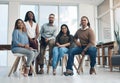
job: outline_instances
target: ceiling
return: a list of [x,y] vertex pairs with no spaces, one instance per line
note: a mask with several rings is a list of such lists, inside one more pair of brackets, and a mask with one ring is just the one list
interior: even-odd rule
[[83,3],[85,3],[97,5],[101,4],[104,0],[80,0],[76,0],[82,2],[83,1]]
[[50,2],[53,3],[51,2],[64,3],[81,3],[79,4],[83,3],[88,4],[97,5],[101,4],[104,0],[0,0],[0,2],[4,1],[2,2],[7,1],[15,1],[28,2],[34,2],[32,1],[37,2]]
[[88,4],[97,5],[101,4],[104,0],[61,0],[59,1],[70,2],[79,3],[83,3]]

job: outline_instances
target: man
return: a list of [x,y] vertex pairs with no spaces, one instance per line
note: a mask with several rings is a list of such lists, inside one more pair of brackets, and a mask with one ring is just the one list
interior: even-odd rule
[[39,61],[40,69],[41,70],[37,73],[42,74],[44,73],[43,66],[44,68],[44,60],[45,50],[48,44],[49,48],[49,64],[51,65],[52,51],[53,47],[55,43],[55,39],[57,30],[56,26],[54,25],[55,15],[54,14],[50,14],[49,17],[49,23],[46,23],[42,25],[40,32],[41,36],[40,45],[40,53],[38,57]]
[[[89,55],[90,59],[90,69],[89,73],[90,75],[95,74],[96,74],[95,67],[94,69],[96,62],[97,50],[95,46],[96,39],[95,34],[93,30],[90,25],[90,23],[88,17],[84,16],[81,17],[81,22],[80,24],[81,28],[77,30],[77,31],[74,36],[74,39],[77,46],[71,49],[70,50],[68,54],[68,59],[67,63],[66,72],[64,72],[65,77],[66,76],[75,74],[73,72],[73,68],[72,68],[74,61],[74,56],[80,54],[81,54],[84,58],[85,54]],[[80,62],[80,66],[81,68],[81,64]],[[80,72],[78,71],[77,71],[78,73]]]

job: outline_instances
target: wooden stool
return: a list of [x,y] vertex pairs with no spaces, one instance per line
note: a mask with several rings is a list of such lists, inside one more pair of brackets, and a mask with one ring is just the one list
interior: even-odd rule
[[[22,74],[23,70],[23,65],[24,63],[25,65],[26,61],[24,54],[16,53],[13,55],[17,56],[17,57],[14,62],[12,67],[8,75],[9,78],[11,74],[15,72],[16,72],[17,69],[20,61],[22,59],[20,67],[20,71]],[[32,66],[30,66],[34,74],[35,77],[36,75],[36,73],[32,64],[30,65]]]

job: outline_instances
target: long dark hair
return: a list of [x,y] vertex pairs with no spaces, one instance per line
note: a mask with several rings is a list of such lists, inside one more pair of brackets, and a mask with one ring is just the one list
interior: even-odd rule
[[[81,20],[84,18],[86,18],[88,21],[87,25],[90,29],[90,24],[89,20],[87,16],[83,16],[82,15]],[[80,26],[82,25],[81,23]]]
[[67,29],[67,36],[71,35],[70,34],[70,32],[68,26],[66,24],[62,24],[61,27],[61,29],[58,35],[60,37],[63,35],[62,28],[64,25]]
[[26,28],[24,23],[22,19],[17,19],[15,23],[14,30],[17,29],[19,29],[18,25],[18,21],[22,21],[24,28],[21,30],[24,32],[26,32]]
[[33,19],[31,19],[35,22],[36,22],[34,13],[32,11],[28,11],[25,16],[24,22],[25,20],[25,22],[29,20],[30,20],[28,14],[31,13],[33,14]]

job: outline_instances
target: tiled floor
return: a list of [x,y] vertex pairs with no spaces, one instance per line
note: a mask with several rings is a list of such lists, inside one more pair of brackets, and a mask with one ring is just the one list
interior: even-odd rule
[[[67,77],[63,75],[61,75],[61,69],[59,66],[57,69],[57,75],[55,76],[52,75],[52,68],[50,71],[49,76],[46,72],[45,70],[45,74],[43,75],[38,75],[35,77],[31,76],[33,77],[25,77],[21,76],[23,75],[19,76],[18,71],[16,74],[12,74],[11,77],[7,77],[8,73],[10,69],[11,68],[5,67],[0,67],[0,83],[120,83],[120,71],[118,69],[114,69],[113,72],[110,72],[110,69],[107,67],[103,68],[103,67],[97,65],[96,68],[96,70],[97,74],[95,75],[89,75],[89,68],[88,66],[84,66],[84,73],[79,75],[75,72],[77,71],[74,71],[75,74],[72,76],[67,76]],[[45,69],[46,71],[46,68]]]

